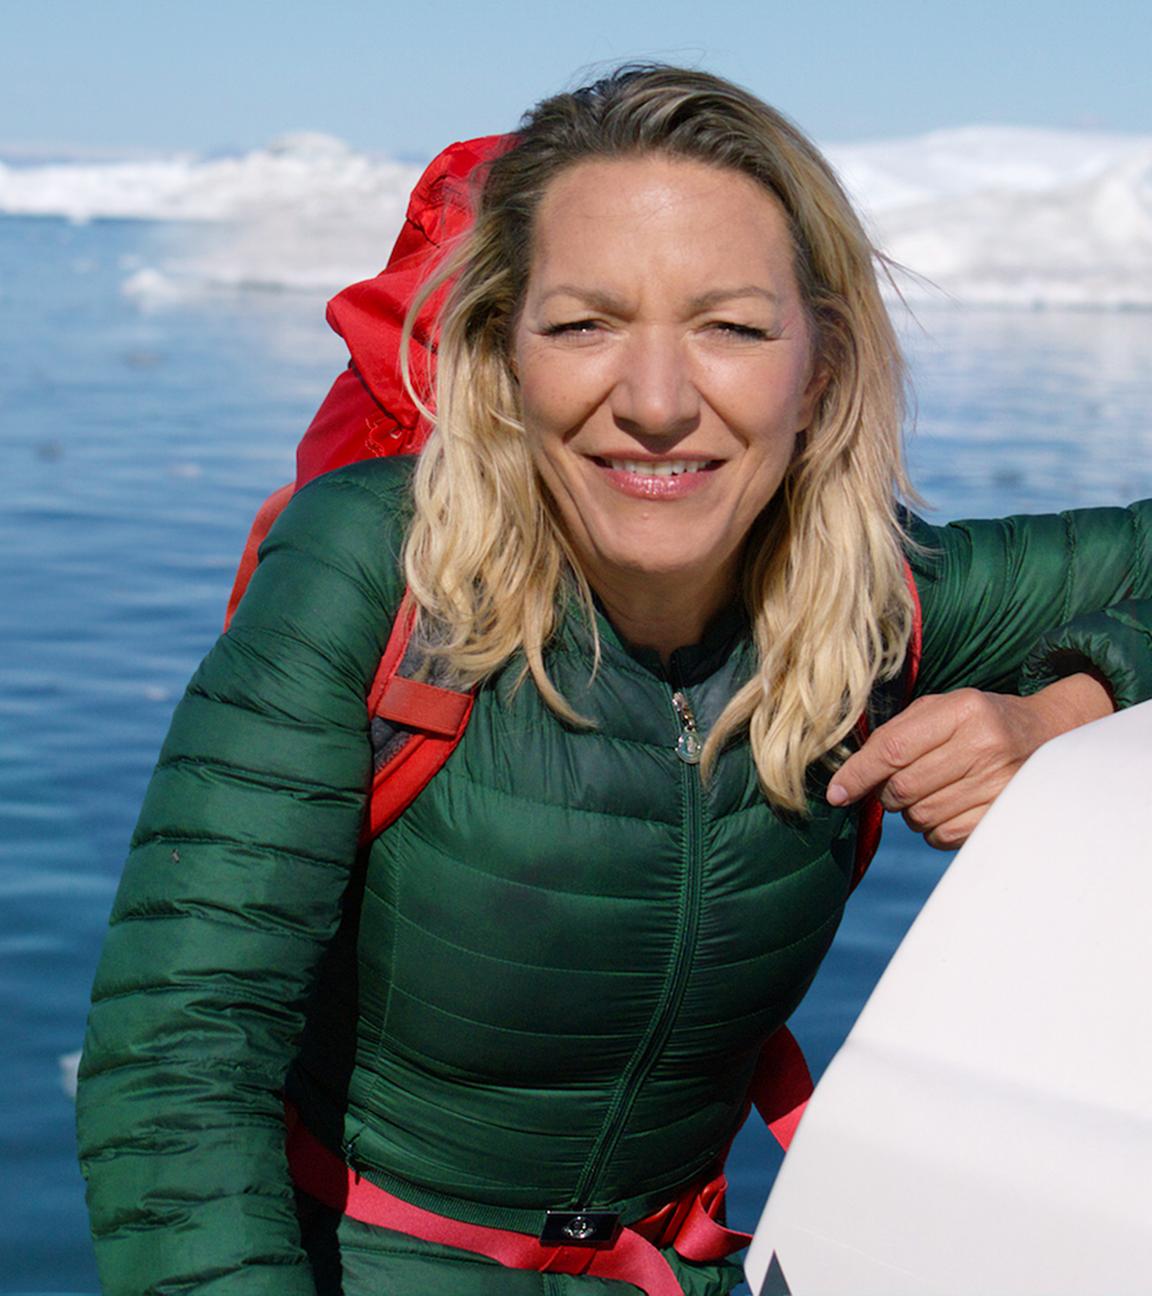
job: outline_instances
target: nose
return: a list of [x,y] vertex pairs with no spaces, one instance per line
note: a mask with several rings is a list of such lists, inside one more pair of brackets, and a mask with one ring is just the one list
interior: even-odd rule
[[621,351],[619,368],[609,404],[618,427],[637,437],[657,437],[663,439],[682,436],[692,431],[699,423],[701,400],[678,338],[663,330],[654,328],[636,334]]

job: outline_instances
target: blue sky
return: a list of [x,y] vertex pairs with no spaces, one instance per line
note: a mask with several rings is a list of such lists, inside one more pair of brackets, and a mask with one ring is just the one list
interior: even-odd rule
[[244,149],[296,128],[328,131],[364,149],[422,159],[452,138],[508,129],[530,102],[573,81],[581,69],[634,56],[703,66],[740,81],[788,113],[821,141],[883,137],[976,122],[1151,132],[1152,21],[1144,0],[966,0],[962,3],[903,0],[501,0],[442,3],[287,0],[6,0],[0,54],[0,149]]

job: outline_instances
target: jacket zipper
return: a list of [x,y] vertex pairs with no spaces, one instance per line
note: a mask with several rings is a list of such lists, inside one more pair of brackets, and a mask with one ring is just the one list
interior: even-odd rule
[[697,768],[703,744],[689,699],[683,689],[673,685],[672,703],[678,726],[676,750],[682,762],[681,771],[685,826],[683,879],[680,891],[672,966],[647,1034],[627,1066],[611,1102],[598,1141],[577,1184],[574,1197],[577,1208],[590,1206],[597,1182],[621,1136],[639,1090],[666,1043],[682,1002],[694,956],[698,935],[702,893],[703,852],[701,843],[702,789]]
[[672,699],[681,728],[676,747],[677,753],[681,760],[690,765],[698,764],[701,758],[704,742],[698,731],[694,714],[686,694],[681,690],[676,690]]

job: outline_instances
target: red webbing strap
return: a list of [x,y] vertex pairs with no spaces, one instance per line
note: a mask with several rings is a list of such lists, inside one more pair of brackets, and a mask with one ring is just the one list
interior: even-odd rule
[[378,716],[418,731],[402,745],[395,756],[374,773],[361,843],[368,843],[398,818],[436,774],[464,735],[473,705],[473,694],[444,689],[398,676],[415,625],[417,608],[406,590],[367,700],[369,718]]
[[418,733],[406,743],[396,757],[375,773],[360,845],[367,845],[402,814],[443,766],[462,735],[452,739],[441,738]]
[[783,1149],[787,1151],[814,1087],[803,1052],[789,1029],[783,1025],[765,1042],[758,1059],[750,1093],[752,1101],[764,1122]]
[[700,1187],[693,1187],[658,1211],[631,1226],[632,1230],[639,1233],[657,1247],[671,1246],[685,1259],[701,1263],[717,1261],[748,1245],[752,1236],[718,1223],[723,1214],[728,1184],[722,1172]]
[[374,713],[385,719],[411,727],[417,727],[441,737],[453,737],[461,730],[463,721],[471,706],[471,694],[458,692],[393,675],[386,683]]
[[905,580],[911,597],[913,608],[913,624],[907,652],[907,662],[905,674],[906,694],[905,701],[910,700],[919,672],[922,657],[923,635],[922,606],[913,571],[906,559],[904,565]]
[[[814,1087],[809,1070],[799,1045],[787,1027],[781,1027],[766,1042],[758,1060],[751,1091],[752,1101],[777,1141],[787,1151]],[[885,812],[878,797],[870,796],[860,806],[852,888],[862,879],[879,846]],[[903,681],[906,701],[911,697],[919,671],[922,651],[922,609],[911,566],[905,561],[905,579],[913,602],[913,623],[906,655]],[[861,743],[868,737],[867,714],[860,717],[857,730]]]
[[291,1105],[287,1110],[287,1154],[293,1181],[299,1190],[358,1221],[489,1258],[508,1268],[598,1277],[631,1283],[649,1296],[683,1296],[682,1288],[658,1247],[671,1245],[687,1259],[703,1262],[718,1260],[749,1244],[749,1235],[725,1228],[715,1219],[722,1211],[726,1183],[721,1175],[645,1220],[622,1230],[611,1247],[548,1246],[528,1234],[455,1220],[409,1203],[361,1177],[309,1132]]
[[[859,812],[853,876],[851,885],[853,890],[861,882],[879,847],[883,828],[884,808],[878,797],[870,794],[861,804]],[[866,739],[868,731],[866,726],[861,726],[859,731],[861,743]]]
[[[885,811],[878,797],[871,794],[860,803],[852,888],[856,887],[864,876],[879,847]],[[913,622],[903,670],[903,681],[906,702],[910,699],[918,676],[922,653],[922,610],[917,587],[911,567],[905,559],[904,568],[906,583],[913,603]],[[856,730],[860,743],[866,741],[869,735],[868,717],[866,712],[859,719]]]
[[370,716],[376,716],[378,705],[390,681],[404,658],[415,623],[417,610],[406,589],[394,621],[372,685],[367,696],[367,706]]
[[226,630],[258,564],[258,551],[275,521],[293,495],[295,487],[290,483],[277,489],[262,504],[255,517],[243,550],[227,605],[224,625]]

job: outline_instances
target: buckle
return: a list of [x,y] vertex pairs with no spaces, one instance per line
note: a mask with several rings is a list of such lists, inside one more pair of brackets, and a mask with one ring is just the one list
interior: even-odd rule
[[620,1213],[611,1211],[575,1210],[563,1211],[547,1210],[545,1220],[539,1239],[541,1243],[557,1246],[573,1246],[595,1248],[607,1248],[613,1245],[620,1231]]

